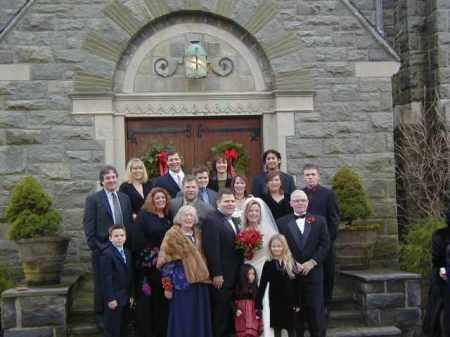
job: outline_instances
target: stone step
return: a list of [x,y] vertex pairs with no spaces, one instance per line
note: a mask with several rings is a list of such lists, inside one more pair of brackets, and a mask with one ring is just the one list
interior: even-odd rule
[[102,336],[102,332],[96,327],[95,323],[91,323],[87,322],[88,323],[79,323],[75,325],[69,325],[68,333],[68,337],[100,337]]
[[327,336],[330,337],[392,337],[401,336],[401,331],[397,327],[393,326],[380,326],[378,327],[352,327],[332,328],[327,330]]
[[359,309],[357,304],[350,295],[338,295],[334,296],[331,302],[330,306],[330,310],[336,312],[336,311],[345,310],[357,310]]
[[338,310],[334,311],[332,309],[329,313],[328,328],[336,328],[352,326],[353,327],[361,327],[365,326],[365,324],[361,312],[357,310]]

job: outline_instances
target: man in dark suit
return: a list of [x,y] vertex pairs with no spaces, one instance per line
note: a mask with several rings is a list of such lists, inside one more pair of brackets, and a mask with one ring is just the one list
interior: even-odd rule
[[214,210],[210,205],[200,200],[199,195],[199,189],[197,181],[195,177],[191,175],[186,175],[183,181],[183,191],[182,195],[170,201],[170,211],[172,216],[174,217],[180,208],[185,205],[189,205],[193,206],[196,210],[199,218],[199,226],[201,227],[205,220],[208,213]]
[[328,252],[329,246],[329,237],[325,219],[320,216],[310,214],[306,212],[308,205],[308,199],[305,193],[299,190],[295,190],[291,195],[290,203],[295,213],[279,218],[277,222],[280,233],[286,237],[288,244],[294,258],[297,263],[298,273],[296,278],[300,295],[301,308],[296,326],[296,337],[303,337],[305,329],[305,322],[307,322],[309,331],[311,337],[324,337],[326,334],[326,329],[323,296],[323,273],[322,264]]
[[266,187],[266,177],[268,172],[273,171],[280,171],[280,178],[281,178],[283,188],[284,192],[290,195],[296,188],[294,180],[292,176],[288,174],[281,171],[280,170],[281,164],[281,154],[277,151],[273,149],[269,149],[263,153],[263,160],[265,171],[254,177],[252,189],[252,194],[256,197],[262,198],[265,193]]
[[163,176],[157,177],[152,181],[153,187],[160,187],[165,189],[170,194],[171,198],[175,198],[182,188],[182,184],[184,177],[184,173],[182,169],[182,161],[180,155],[175,151],[167,151],[167,164],[169,169],[168,173]]
[[233,193],[230,189],[223,189],[219,191],[217,203],[219,208],[216,211],[209,213],[203,226],[203,246],[210,273],[213,278],[213,285],[211,293],[214,337],[229,337],[233,332],[232,293],[238,277],[239,269],[243,259],[242,255],[235,249],[235,239],[239,229],[233,222],[231,217],[235,209],[235,199]]
[[109,246],[108,233],[108,229],[115,224],[121,224],[127,227],[132,223],[132,212],[130,200],[126,194],[117,191],[118,174],[115,167],[108,165],[101,169],[99,176],[100,185],[104,188],[103,189],[88,196],[86,200],[83,220],[84,230],[87,242],[92,254],[92,258],[94,277],[94,301],[97,325],[101,328],[103,327],[103,303],[102,288],[100,276],[99,258],[102,251]]
[[104,323],[105,337],[126,337],[127,333],[127,320],[129,305],[132,304],[132,285],[133,273],[131,256],[124,246],[126,239],[126,231],[124,226],[120,225],[113,225],[109,230],[109,239],[111,244],[103,251],[100,257],[100,266],[102,283],[104,290]]
[[316,215],[321,215],[326,219],[328,231],[330,238],[330,248],[328,254],[323,263],[324,273],[324,297],[326,312],[328,315],[328,308],[332,299],[335,275],[335,265],[336,261],[335,250],[335,242],[337,235],[340,218],[340,214],[336,199],[336,195],[332,190],[322,186],[319,184],[320,178],[319,166],[312,164],[306,164],[303,169],[304,181],[306,186],[303,190],[307,194],[309,201],[307,212]]

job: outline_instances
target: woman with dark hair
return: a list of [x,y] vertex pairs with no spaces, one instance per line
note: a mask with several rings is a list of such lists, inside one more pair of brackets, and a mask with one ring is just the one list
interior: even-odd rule
[[160,249],[164,236],[171,226],[169,214],[169,207],[170,197],[167,191],[161,187],[157,187],[152,189],[148,195],[142,208],[136,220],[136,224],[141,235],[141,242],[135,250],[137,263],[136,264],[137,273],[136,292],[136,316],[138,332],[140,337],[166,337],[167,332],[168,312],[168,303],[164,296],[160,272],[156,267]]
[[210,179],[208,187],[216,191],[217,193],[220,189],[225,188],[230,188],[232,179],[231,175],[229,171],[229,166],[226,157],[217,157],[213,163],[213,174]]
[[450,206],[446,214],[447,227],[438,229],[433,233],[432,240],[432,270],[430,280],[430,285],[428,301],[423,322],[423,330],[426,335],[432,337],[450,337],[450,286],[448,281],[450,269]]
[[247,191],[248,182],[246,178],[241,175],[237,175],[232,179],[231,184],[231,189],[233,192],[235,198],[236,204],[235,213],[234,211],[233,217],[240,217],[242,213],[244,206],[245,201],[249,198],[249,195]]
[[290,195],[284,191],[284,187],[282,183],[281,177],[281,173],[278,171],[272,171],[267,173],[266,180],[266,188],[265,192],[262,197],[265,202],[271,211],[273,216],[275,220],[293,212],[290,206]]

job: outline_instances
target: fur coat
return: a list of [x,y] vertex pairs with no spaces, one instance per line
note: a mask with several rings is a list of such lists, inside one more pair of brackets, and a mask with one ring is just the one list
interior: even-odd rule
[[207,267],[206,260],[202,251],[202,241],[200,229],[194,229],[195,245],[191,240],[187,238],[179,225],[173,225],[167,232],[162,243],[159,254],[157,263],[157,267],[161,268],[164,264],[181,259],[186,277],[189,283],[196,283],[201,282],[206,283],[210,282],[209,272]]

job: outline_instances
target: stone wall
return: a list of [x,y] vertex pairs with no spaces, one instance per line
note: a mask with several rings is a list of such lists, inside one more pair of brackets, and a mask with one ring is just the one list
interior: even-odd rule
[[[66,272],[85,268],[89,259],[82,231],[82,210],[85,196],[95,188],[99,168],[104,162],[104,142],[95,140],[92,117],[71,115],[72,103],[69,94],[73,91],[76,74],[82,72],[94,73],[100,76],[113,76],[120,56],[122,42],[130,40],[130,34],[123,30],[138,31],[137,20],[151,20],[144,10],[145,3],[162,8],[213,10],[215,6],[232,19],[221,23],[233,29],[233,21],[242,26],[250,19],[247,29],[263,44],[273,72],[272,76],[295,68],[309,71],[313,80],[314,112],[308,113],[300,111],[295,112],[296,134],[287,140],[287,156],[288,170],[301,182],[301,168],[305,162],[317,162],[323,169],[323,181],[327,185],[339,166],[348,165],[355,167],[362,176],[373,200],[375,211],[374,222],[382,223],[381,238],[395,246],[397,238],[394,180],[392,93],[389,70],[383,71],[384,63],[374,72],[372,62],[395,61],[395,55],[384,42],[373,36],[349,1],[277,1],[273,4],[259,1],[236,1],[236,8],[228,8],[229,1],[125,1],[127,10],[117,6],[104,13],[106,0],[42,0],[27,9],[22,18],[0,43],[0,70],[7,69],[13,75],[0,81],[0,213],[2,214],[10,191],[18,179],[28,174],[36,175],[55,200],[55,207],[63,213],[65,231],[72,237]],[[0,228],[0,263],[15,263],[14,246],[4,238],[8,227],[3,218]],[[98,84],[111,91],[111,82],[96,79]],[[108,43],[99,45],[92,32],[105,39]],[[133,26],[122,19],[136,14]],[[392,260],[392,250],[386,250],[387,260]],[[97,49],[97,54],[89,52],[89,48]],[[118,7],[123,16],[116,17]],[[303,82],[299,80],[298,87],[302,87]]]

